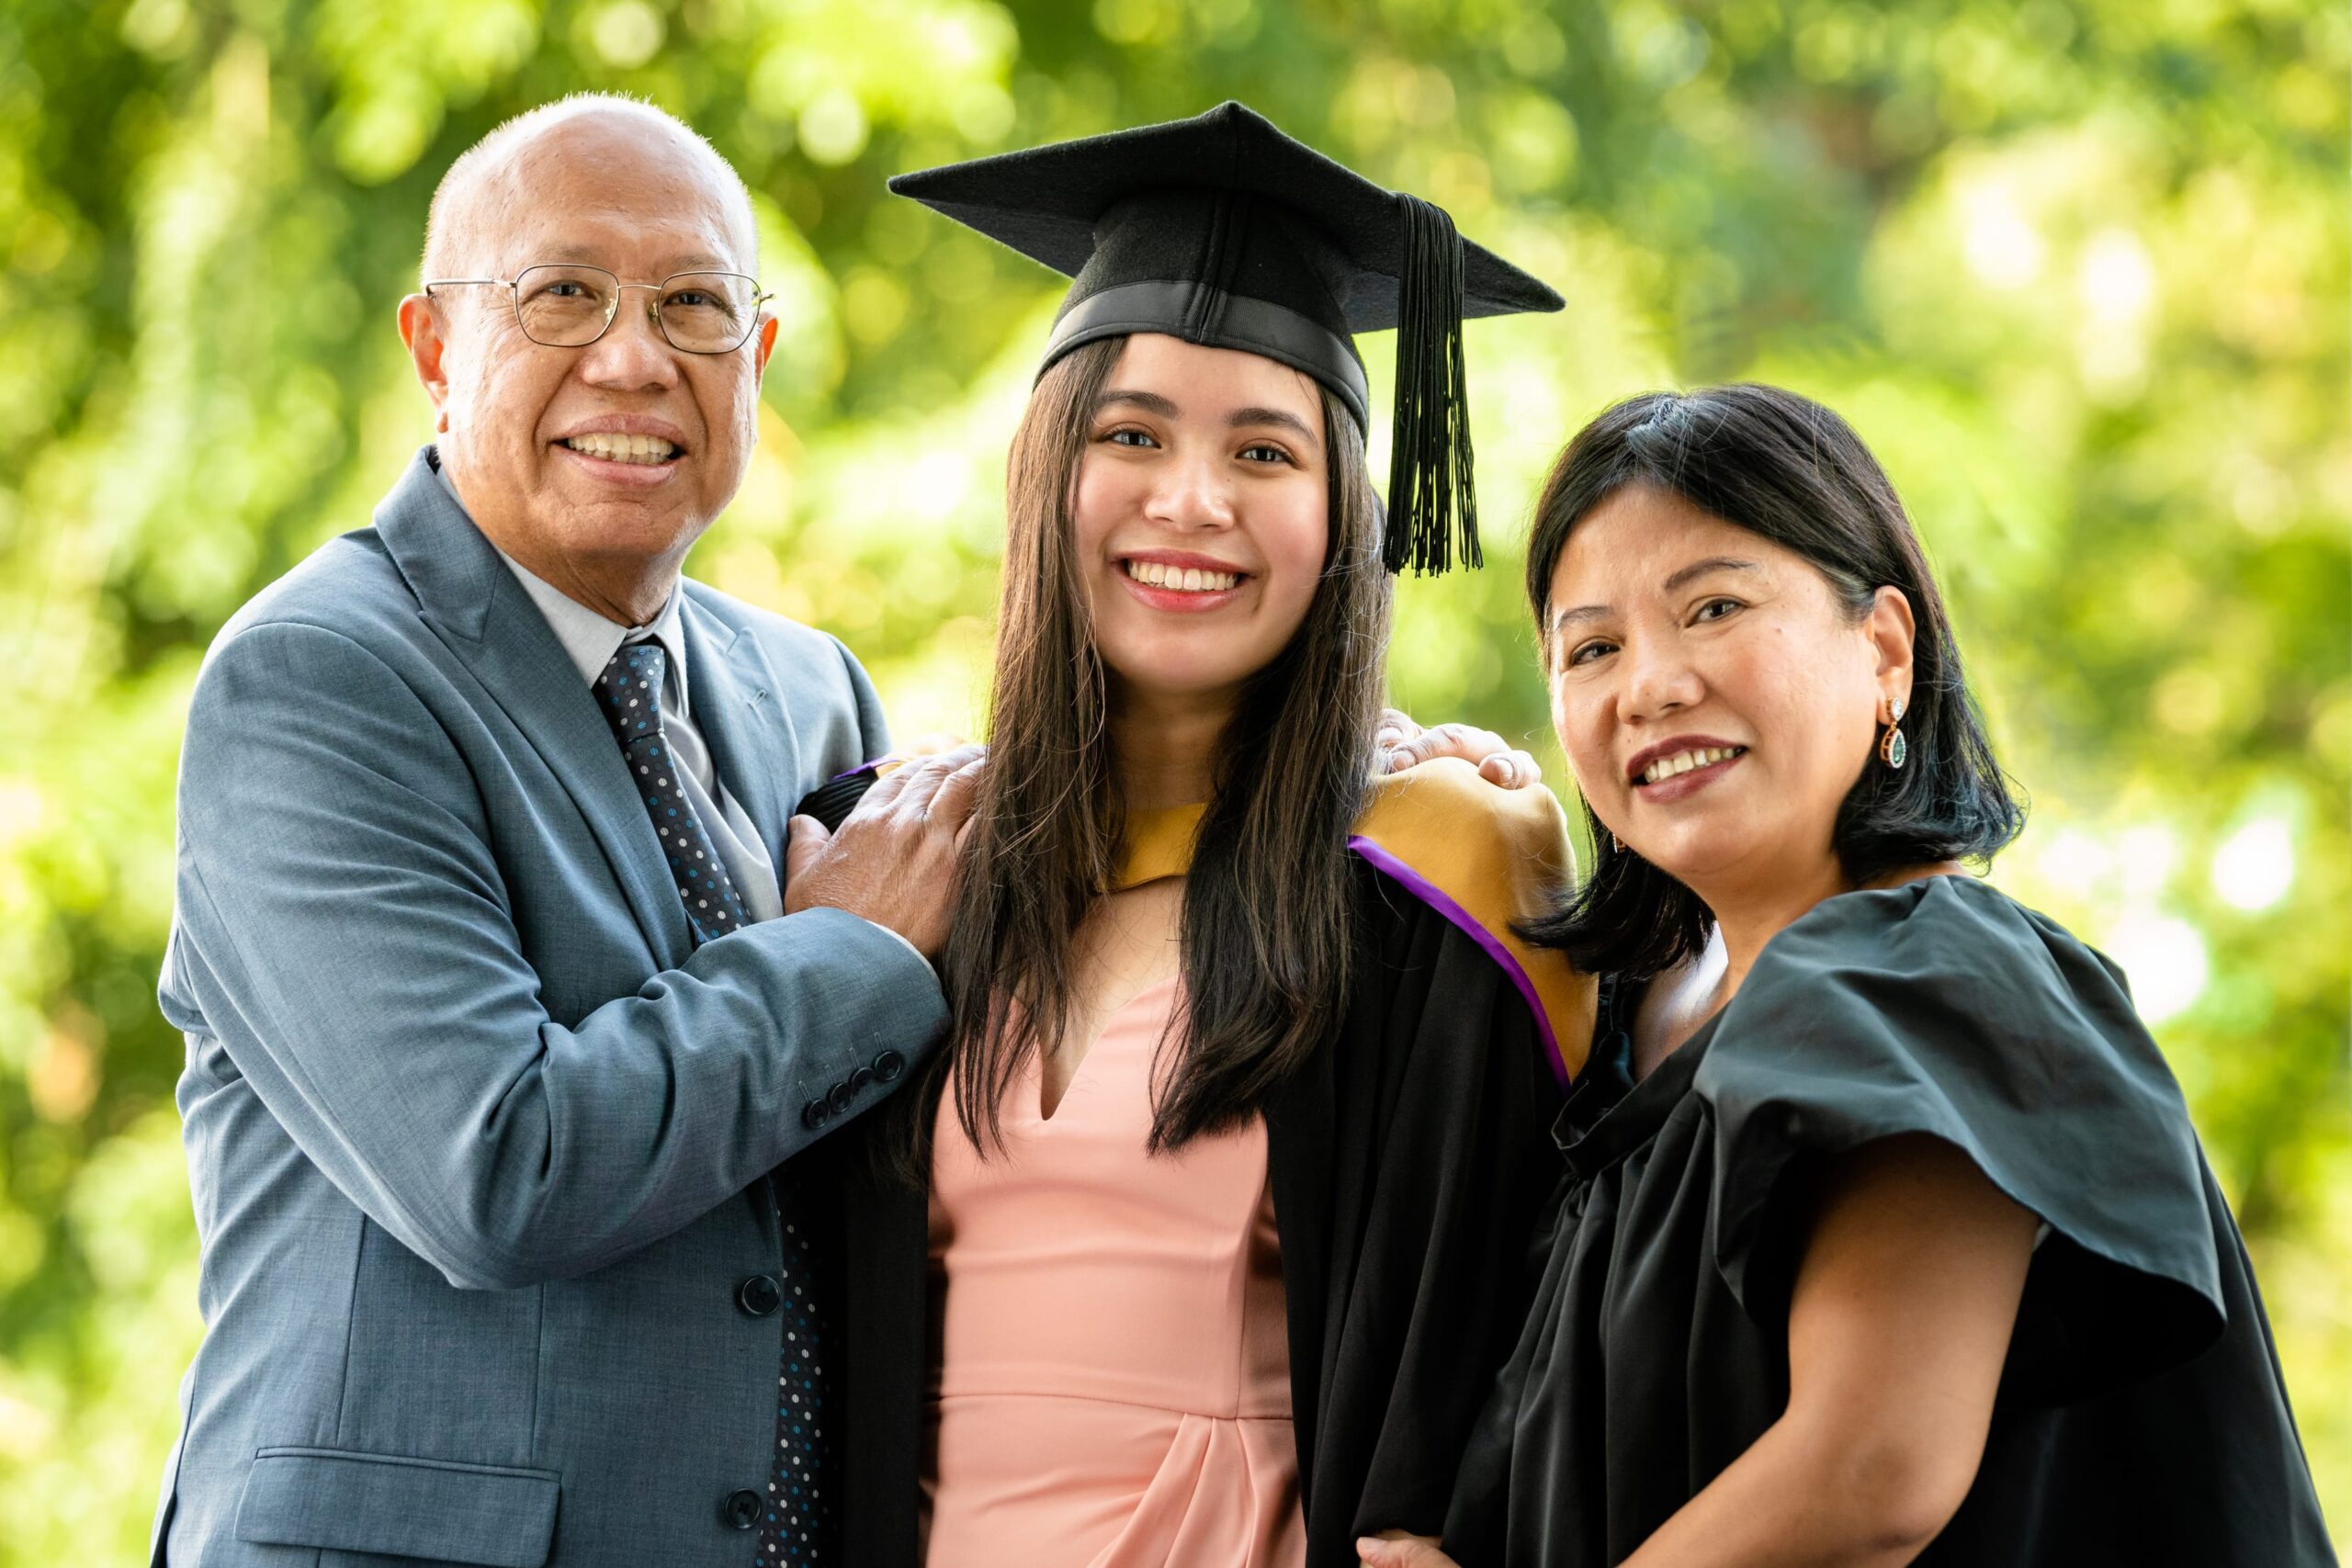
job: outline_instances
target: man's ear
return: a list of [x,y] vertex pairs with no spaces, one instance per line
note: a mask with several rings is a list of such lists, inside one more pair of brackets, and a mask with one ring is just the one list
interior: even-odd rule
[[404,297],[398,310],[398,327],[419,380],[436,408],[435,432],[447,433],[449,384],[444,360],[447,345],[444,324],[434,300],[420,292]]
[[1876,652],[1878,683],[1883,692],[1908,695],[1913,682],[1917,626],[1907,596],[1899,589],[1889,585],[1877,588],[1872,606],[1864,620],[1864,632]]
[[770,357],[778,329],[778,320],[772,314],[763,314],[755,331],[755,383],[763,378],[764,368]]

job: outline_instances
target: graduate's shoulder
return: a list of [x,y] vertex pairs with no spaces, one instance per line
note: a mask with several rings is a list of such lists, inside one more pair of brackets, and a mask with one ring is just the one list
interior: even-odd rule
[[1489,954],[1536,1014],[1540,1031],[1564,1077],[1580,1067],[1593,1024],[1594,985],[1556,953],[1535,947],[1519,933],[1520,924],[1550,912],[1573,879],[1575,868],[1566,817],[1556,798],[1541,784],[1510,791],[1487,782],[1466,761],[1441,758],[1375,781],[1349,844],[1352,852],[1419,903],[1446,919]]
[[1468,898],[1483,906],[1499,900],[1521,910],[1512,919],[1543,913],[1575,874],[1566,816],[1552,792],[1539,784],[1510,790],[1486,781],[1469,762],[1442,757],[1375,780],[1356,825],[1351,847],[1384,871],[1392,863],[1459,900]]

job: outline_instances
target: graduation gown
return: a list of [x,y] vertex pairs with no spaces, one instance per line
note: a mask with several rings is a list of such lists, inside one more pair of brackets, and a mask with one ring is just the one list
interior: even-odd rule
[[[1383,781],[1351,844],[1358,957],[1351,1002],[1312,1059],[1266,1106],[1269,1170],[1283,1276],[1294,1421],[1310,1568],[1353,1564],[1356,1534],[1393,1524],[1437,1529],[1478,1403],[1518,1335],[1534,1279],[1529,1239],[1551,1185],[1546,1132],[1591,1028],[1592,986],[1555,955],[1528,948],[1509,926],[1537,910],[1568,863],[1564,819],[1546,790],[1498,791],[1461,762],[1439,761]],[[926,1395],[935,1339],[928,1321],[928,1195],[877,1174],[854,1146],[874,1129],[828,1140],[843,1196],[837,1257],[845,1348],[833,1404],[841,1417],[842,1561],[866,1568],[916,1568]],[[1189,824],[1178,819],[1177,855],[1189,847]],[[1167,852],[1131,838],[1130,856]]]
[[1959,1512],[1917,1562],[2030,1568],[2177,1564],[2206,1568],[2299,1568],[2333,1562],[2259,1299],[2238,1233],[2201,1156],[2177,1086],[2133,1011],[2120,971],[2056,925],[1971,877],[1937,877],[1827,899],[1771,939],[1733,1000],[1637,1085],[1625,1073],[1634,988],[1605,982],[1596,1049],[1555,1132],[1566,1173],[1535,1306],[1471,1446],[1443,1536],[1464,1568],[1598,1568],[1621,1562],[1759,1438],[1787,1406],[1787,1304],[1806,1228],[1805,1172],[1822,1159],[1890,1135],[1922,1132],[1957,1145],[2007,1194],[2047,1223],[2030,1266],[1982,1466]]

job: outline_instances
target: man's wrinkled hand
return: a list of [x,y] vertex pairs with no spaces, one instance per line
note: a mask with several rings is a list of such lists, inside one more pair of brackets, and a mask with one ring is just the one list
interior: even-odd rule
[[1403,712],[1385,708],[1374,739],[1384,772],[1397,772],[1439,757],[1453,757],[1475,764],[1483,778],[1504,788],[1522,788],[1541,784],[1541,769],[1531,752],[1510,747],[1498,734],[1464,724],[1442,724],[1424,730]]
[[819,907],[837,908],[899,933],[928,958],[938,954],[953,918],[957,863],[977,796],[986,749],[967,744],[896,769],[875,784],[836,831],[829,832],[813,817],[792,818],[786,852],[786,913]]

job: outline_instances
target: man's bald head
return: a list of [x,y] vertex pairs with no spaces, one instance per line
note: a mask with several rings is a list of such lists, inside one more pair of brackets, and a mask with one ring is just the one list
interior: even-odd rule
[[757,231],[747,188],[738,174],[706,139],[678,118],[655,106],[616,95],[577,94],[506,119],[453,162],[436,188],[429,212],[421,275],[425,278],[482,276],[518,262],[498,256],[501,214],[512,212],[548,184],[552,164],[586,159],[606,166],[616,179],[680,181],[698,185],[726,209],[727,226],[737,234],[740,270],[757,272]]

